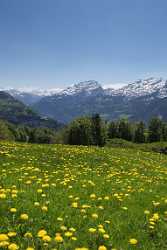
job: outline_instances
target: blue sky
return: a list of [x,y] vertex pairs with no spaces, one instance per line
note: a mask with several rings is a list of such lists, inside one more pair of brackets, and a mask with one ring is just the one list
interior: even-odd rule
[[0,86],[24,87],[61,88],[77,82],[92,79],[98,80],[101,84],[122,83],[142,78],[151,76],[160,77],[158,76],[167,77],[167,0],[49,0],[0,0]]

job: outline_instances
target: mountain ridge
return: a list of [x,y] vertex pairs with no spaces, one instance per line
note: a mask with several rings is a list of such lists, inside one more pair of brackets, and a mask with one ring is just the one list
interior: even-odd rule
[[104,88],[98,81],[92,80],[85,81],[74,84],[68,87],[63,89],[53,88],[45,90],[46,89],[24,89],[4,88],[0,88],[2,92],[3,91],[7,92],[18,99],[21,95],[23,100],[24,95],[31,95],[35,97],[39,97],[35,100],[30,101],[30,103],[33,103],[37,101],[41,98],[56,95],[71,95],[76,94],[82,91],[89,92],[96,90],[97,88],[104,91],[104,94],[109,95],[121,95],[130,98],[147,95],[154,92],[159,92],[159,97],[161,98],[167,97],[167,80],[160,78],[148,77],[150,78],[143,79],[139,79],[135,81],[128,84],[126,84],[122,87],[116,89],[111,87],[107,87],[107,85],[106,84]]
[[75,84],[62,90],[57,91],[54,94],[43,96],[35,102],[29,104],[32,108],[43,116],[47,116],[63,123],[67,123],[79,116],[90,115],[93,113],[98,113],[108,120],[117,119],[123,116],[125,116],[132,120],[144,120],[146,121],[150,118],[151,114],[160,116],[164,119],[167,119],[167,114],[165,110],[165,102],[167,105],[167,79],[150,77],[144,80],[140,79],[117,89],[104,87],[95,80],[91,80]]
[[43,117],[38,114],[24,104],[18,100],[17,100],[12,96],[8,93],[3,91],[0,91],[0,119],[4,120],[17,125],[24,125],[32,127],[45,127],[52,128],[56,129],[60,127],[60,125],[58,122],[46,117]]

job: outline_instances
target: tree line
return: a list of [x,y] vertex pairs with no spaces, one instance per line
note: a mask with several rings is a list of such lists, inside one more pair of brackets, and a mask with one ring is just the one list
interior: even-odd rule
[[167,141],[167,123],[163,121],[159,118],[155,117],[150,120],[148,124],[146,124],[142,121],[136,122],[130,122],[127,118],[123,118],[117,121],[112,121],[108,122],[104,120],[97,114],[90,117],[82,117],[72,121],[70,125],[61,132],[60,131],[62,143],[74,145],[93,145],[104,146],[108,140],[118,138],[137,143],[148,143],[162,141]]
[[42,127],[38,127],[34,128],[32,127],[20,125],[15,125],[2,120],[0,120],[0,140],[9,140],[22,142],[37,143],[45,143],[49,144],[51,143],[55,143],[56,135],[56,131],[53,129],[46,128]]
[[162,141],[167,141],[167,123],[163,121],[159,118],[155,117],[150,120],[148,124],[146,124],[142,121],[138,122],[132,122],[127,119],[123,118],[119,120],[115,121],[106,121],[101,118],[99,114],[95,114],[91,116],[81,117],[74,120],[68,125],[62,129],[58,131],[52,129],[41,127],[34,128],[25,126],[14,125],[4,121],[0,120],[0,139],[13,140],[22,142],[39,143],[58,143],[74,145],[87,145],[104,146],[106,142],[112,139],[118,138],[137,143],[148,143]]

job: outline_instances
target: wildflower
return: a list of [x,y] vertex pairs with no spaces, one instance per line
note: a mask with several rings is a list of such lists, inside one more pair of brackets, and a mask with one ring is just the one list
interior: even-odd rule
[[42,240],[46,242],[50,242],[51,241],[51,237],[48,235],[44,235],[42,238]]
[[130,244],[132,245],[136,245],[138,243],[137,239],[133,238],[132,237],[129,241]]
[[25,250],[34,250],[34,248],[33,247],[29,247]]
[[90,197],[91,199],[95,199],[96,198],[96,194],[91,194]]
[[158,213],[154,213],[152,218],[154,221],[158,221],[159,219],[159,214]]
[[1,242],[0,243],[0,247],[5,248],[9,245],[9,242],[7,241],[3,241]]
[[95,233],[96,231],[96,229],[94,228],[90,228],[87,230],[91,233]]
[[99,245],[98,250],[107,250],[107,248],[103,245],[101,246],[100,247]]
[[111,237],[107,234],[104,234],[103,237],[105,239],[109,239]]
[[11,208],[10,211],[12,213],[16,213],[17,211],[17,209],[15,208]]
[[98,231],[103,234],[105,233],[105,229],[103,228],[99,228]]
[[94,213],[92,214],[92,218],[97,219],[98,218],[98,214]]
[[75,250],[89,250],[89,249],[85,247],[80,247],[82,248],[75,248]]
[[63,225],[59,228],[63,231],[66,231],[67,229],[67,227]]
[[70,238],[74,241],[78,240],[77,239],[77,237],[74,237],[74,236]]
[[40,207],[40,203],[38,202],[34,202],[34,206],[38,207],[39,205]]
[[9,232],[8,235],[10,237],[14,237],[18,234],[15,232]]
[[47,235],[47,231],[43,229],[39,231],[37,235],[39,236],[37,237],[45,237],[43,236]]
[[5,199],[6,198],[6,194],[2,193],[0,195],[0,199]]
[[46,206],[42,206],[41,210],[42,208],[42,211],[47,212],[48,211],[48,207]]
[[70,237],[74,234],[72,232],[68,231],[66,232],[65,233],[66,238],[67,237]]
[[144,213],[144,214],[149,215],[150,213],[150,211],[149,210],[145,210]]
[[26,232],[24,235],[24,237],[31,238],[32,238],[32,233],[30,232]]
[[4,234],[0,234],[0,242],[3,241],[8,241],[9,239],[8,235]]
[[63,221],[63,218],[59,217],[58,216],[57,221]]
[[44,191],[41,189],[37,189],[37,193],[42,193]]
[[21,214],[20,217],[21,220],[28,220],[28,218],[29,218],[27,214]]
[[71,205],[71,207],[76,208],[78,207],[78,203],[77,202],[73,202]]
[[63,239],[61,235],[60,234],[56,234],[55,239],[56,242],[61,243],[63,242]]
[[11,243],[8,247],[9,250],[18,250],[19,248],[19,246],[17,244],[13,243]]

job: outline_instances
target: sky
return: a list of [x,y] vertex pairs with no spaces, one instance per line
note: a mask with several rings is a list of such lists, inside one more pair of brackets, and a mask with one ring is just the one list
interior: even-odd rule
[[146,78],[151,76],[167,78],[167,0],[0,0],[0,87],[10,86],[14,88],[34,87],[35,88],[63,88],[77,82],[93,79],[98,81],[103,85],[111,84],[118,86],[142,78]]

